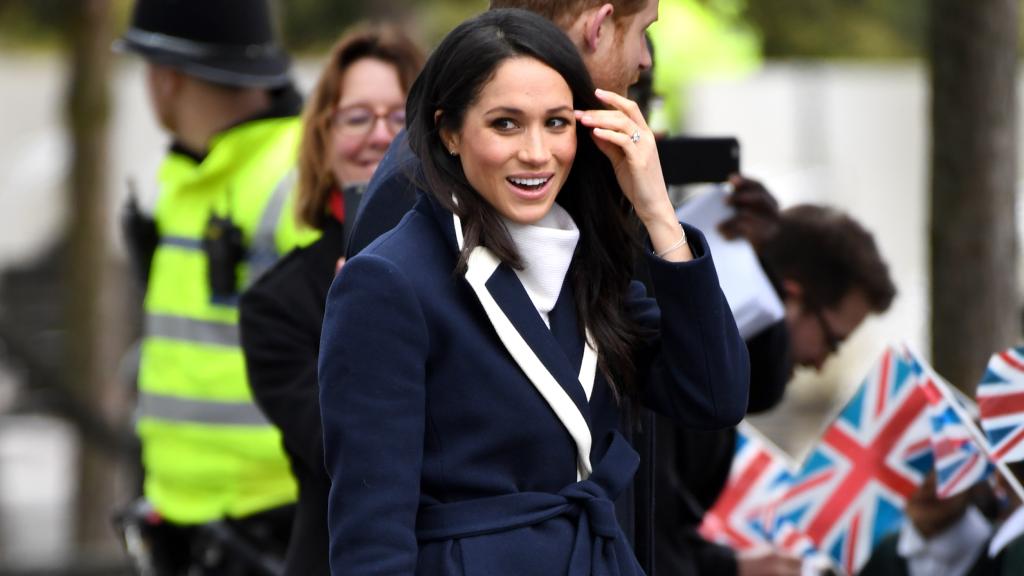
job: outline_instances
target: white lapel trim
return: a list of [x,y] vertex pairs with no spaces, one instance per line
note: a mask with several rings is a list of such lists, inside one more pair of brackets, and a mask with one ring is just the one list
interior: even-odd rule
[[593,390],[596,376],[597,358],[598,358],[596,350],[591,346],[592,338],[589,329],[585,333],[586,339],[580,368],[579,379],[580,383],[583,387],[588,401],[590,400]]
[[[453,214],[454,230],[455,235],[458,249],[460,253],[464,246],[464,235],[461,223],[461,219],[457,215]],[[453,202],[457,204],[457,200],[453,197]]]
[[[466,279],[476,294],[499,338],[514,359],[572,437],[577,447],[577,468],[579,479],[587,479],[593,470],[589,458],[592,442],[591,432],[585,418],[567,393],[543,364],[497,303],[485,285],[500,265],[499,259],[487,248],[478,246],[471,252],[467,266]],[[588,372],[590,385],[583,384],[589,398],[593,385],[593,375],[597,356],[587,344],[580,374],[581,384]],[[461,240],[461,223],[459,217],[453,216],[457,239]]]

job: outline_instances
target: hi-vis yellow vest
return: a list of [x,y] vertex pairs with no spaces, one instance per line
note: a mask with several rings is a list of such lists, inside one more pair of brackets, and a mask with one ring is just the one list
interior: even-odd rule
[[142,443],[145,474],[144,495],[166,519],[183,524],[201,523],[226,517],[241,517],[294,501],[298,491],[278,434],[252,400],[239,341],[237,301],[213,301],[209,287],[207,259],[202,248],[202,237],[211,212],[230,218],[243,232],[247,255],[238,272],[240,292],[291,248],[313,242],[316,232],[297,229],[291,200],[300,128],[298,117],[253,120],[219,134],[211,143],[209,155],[200,163],[183,154],[170,153],[159,172],[160,194],[155,212],[160,241],[153,258],[145,301],[144,335],[141,353],[137,430]]

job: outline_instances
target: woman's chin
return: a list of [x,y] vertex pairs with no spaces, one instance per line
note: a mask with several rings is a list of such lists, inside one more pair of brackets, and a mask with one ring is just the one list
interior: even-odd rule
[[547,215],[551,208],[551,203],[546,202],[534,204],[513,206],[504,211],[503,216],[512,222],[523,225],[531,225],[536,223],[542,219]]
[[334,170],[335,181],[341,186],[349,184],[368,182],[370,181],[376,169],[378,164],[375,163],[369,166],[348,166],[344,168]]

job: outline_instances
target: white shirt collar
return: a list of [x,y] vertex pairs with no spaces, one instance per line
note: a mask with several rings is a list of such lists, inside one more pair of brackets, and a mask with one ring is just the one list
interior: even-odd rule
[[973,506],[969,506],[964,515],[955,523],[944,531],[928,539],[924,538],[911,523],[909,519],[905,519],[901,527],[897,547],[898,554],[907,560],[910,576],[941,574],[953,576],[966,574],[977,558],[978,554],[993,529],[981,513]]
[[517,276],[546,324],[550,325],[548,315],[557,301],[579,239],[579,230],[569,214],[555,202],[547,215],[534,224],[528,225],[520,224],[505,220],[508,231],[520,255],[523,265],[523,270],[516,270]]
[[995,557],[1004,548],[1017,537],[1024,533],[1024,506],[1019,506],[1000,526],[991,540],[988,551],[989,557]]

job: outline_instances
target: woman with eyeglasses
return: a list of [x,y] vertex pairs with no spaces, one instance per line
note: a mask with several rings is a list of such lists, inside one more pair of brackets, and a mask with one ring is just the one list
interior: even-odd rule
[[299,156],[295,214],[301,223],[323,231],[320,240],[287,256],[243,295],[240,307],[241,338],[254,397],[268,419],[279,427],[299,486],[299,496],[285,566],[285,575],[328,575],[327,499],[331,481],[325,471],[317,382],[319,342],[327,292],[345,253],[346,223],[354,218],[358,193],[370,179],[396,133],[405,126],[405,96],[424,62],[423,52],[405,35],[392,25],[364,26],[344,35],[333,48],[328,63],[308,101]]

